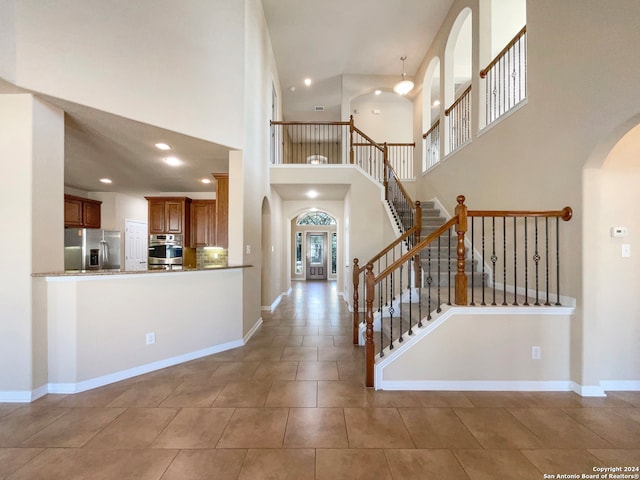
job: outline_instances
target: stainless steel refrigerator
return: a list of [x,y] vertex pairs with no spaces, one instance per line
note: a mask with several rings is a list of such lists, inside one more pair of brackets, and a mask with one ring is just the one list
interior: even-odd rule
[[83,229],[67,228],[65,231],[65,270],[120,270],[120,246],[121,232],[98,229]]

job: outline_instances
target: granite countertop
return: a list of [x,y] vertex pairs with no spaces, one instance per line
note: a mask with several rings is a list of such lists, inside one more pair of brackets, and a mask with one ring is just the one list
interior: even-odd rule
[[84,276],[96,276],[119,275],[153,274],[161,274],[180,273],[197,272],[215,270],[246,268],[252,267],[252,265],[230,265],[220,266],[216,265],[214,266],[209,266],[193,268],[185,268],[173,270],[156,269],[150,270],[127,271],[108,269],[110,270],[74,270],[55,272],[37,273],[33,273],[31,277],[61,277]]

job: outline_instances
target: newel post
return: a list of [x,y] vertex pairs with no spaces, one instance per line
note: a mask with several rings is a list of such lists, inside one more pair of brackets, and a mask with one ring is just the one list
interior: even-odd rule
[[467,208],[464,204],[465,198],[463,195],[458,195],[457,200],[458,204],[455,209],[455,214],[457,218],[456,228],[457,238],[457,272],[455,276],[455,305],[467,305],[467,277],[465,273],[465,245],[464,240],[467,229]]
[[359,319],[359,279],[360,273],[359,262],[358,258],[354,258],[354,262],[352,275],[353,283],[353,340],[353,345],[358,345]]
[[[415,201],[415,223],[416,231],[414,235],[414,241],[413,246],[415,246],[419,243],[421,239],[422,221],[422,210],[420,201]],[[414,269],[415,273],[414,283],[414,287],[421,287],[421,272],[420,255],[421,254],[417,253],[414,259],[415,267]]]
[[349,152],[350,164],[354,165],[354,149],[353,142],[354,122],[353,115],[350,115],[349,136],[350,134],[350,150]]
[[365,292],[366,314],[365,312],[366,328],[365,355],[366,373],[366,387],[374,387],[374,369],[375,349],[373,337],[374,336],[373,327],[373,310],[374,288],[374,282],[373,265],[370,263],[366,265],[365,286]]

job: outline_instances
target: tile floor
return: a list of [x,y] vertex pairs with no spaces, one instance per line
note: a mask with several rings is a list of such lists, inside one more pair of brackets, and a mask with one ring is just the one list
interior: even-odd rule
[[342,299],[336,295],[335,282],[298,283],[272,314],[264,314],[264,323],[245,347],[75,395],[49,395],[29,405],[0,404],[0,479],[133,479],[137,480],[210,479],[442,479],[543,479],[545,474],[594,474],[594,467],[640,467],[640,392],[612,392],[605,398],[582,398],[572,393],[420,392],[377,392],[363,388],[363,349],[351,346],[351,318]]

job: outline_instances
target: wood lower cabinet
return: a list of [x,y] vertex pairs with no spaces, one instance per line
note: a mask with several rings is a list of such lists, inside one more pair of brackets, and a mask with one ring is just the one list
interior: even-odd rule
[[216,200],[193,200],[191,204],[191,247],[195,248],[197,247],[216,246]]
[[170,233],[183,235],[183,241],[185,245],[189,245],[191,203],[191,199],[187,197],[145,197],[148,202],[148,218],[149,234],[166,234]]
[[101,228],[101,201],[94,200],[66,194],[64,196],[64,226],[76,228]]

